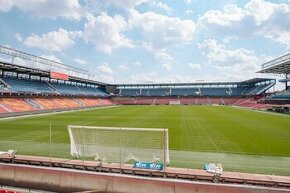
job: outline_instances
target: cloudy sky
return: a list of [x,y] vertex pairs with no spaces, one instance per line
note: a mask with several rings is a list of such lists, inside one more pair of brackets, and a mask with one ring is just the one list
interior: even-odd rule
[[45,0],[0,0],[0,44],[8,46],[87,70],[94,74],[97,80],[112,83],[163,82],[193,82],[202,80],[209,81],[233,81],[266,76],[254,73],[259,70],[262,63],[290,51],[290,0],[168,0]]

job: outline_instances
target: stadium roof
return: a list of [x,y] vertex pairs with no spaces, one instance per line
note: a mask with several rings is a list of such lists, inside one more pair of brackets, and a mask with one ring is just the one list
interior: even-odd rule
[[282,74],[290,74],[290,53],[285,55],[284,55],[275,59],[270,61],[263,64],[262,65],[262,70],[258,71],[258,73],[265,73]]
[[[0,70],[10,71],[20,73],[26,74],[39,76],[44,77],[50,77],[50,71],[46,70],[36,69],[37,68],[26,67],[10,63],[0,61]],[[69,76],[69,80],[71,81],[75,81],[84,83],[102,85],[108,85],[105,83],[93,80],[81,78],[73,76]]]
[[260,82],[269,81],[273,81],[276,79],[260,78],[254,78],[249,80],[238,82],[205,82],[187,83],[155,83],[137,84],[116,84],[116,86],[152,86],[182,86],[197,85],[201,85],[199,86],[206,85],[231,85],[235,84],[240,85],[245,85],[254,84]]

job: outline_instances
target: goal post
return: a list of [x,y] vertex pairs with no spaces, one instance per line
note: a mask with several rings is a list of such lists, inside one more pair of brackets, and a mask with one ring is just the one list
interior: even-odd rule
[[86,126],[74,125],[68,125],[68,129],[70,140],[70,152],[72,156],[93,158],[97,160],[104,160],[109,163],[129,163],[133,161],[142,162],[162,163],[168,165],[169,165],[169,142],[168,129],[154,128],[135,128],[113,127]]

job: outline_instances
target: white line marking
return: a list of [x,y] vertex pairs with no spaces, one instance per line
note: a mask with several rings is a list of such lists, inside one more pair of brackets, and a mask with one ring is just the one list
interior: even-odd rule
[[89,110],[103,109],[110,108],[119,107],[116,105],[112,106],[107,106],[97,107],[81,109],[72,110],[68,110],[56,112],[51,112],[35,114],[25,115],[10,117],[8,117],[0,118],[0,121],[4,120],[17,119],[31,117],[43,116],[50,115],[59,114],[68,113],[72,113],[80,111],[91,111]]

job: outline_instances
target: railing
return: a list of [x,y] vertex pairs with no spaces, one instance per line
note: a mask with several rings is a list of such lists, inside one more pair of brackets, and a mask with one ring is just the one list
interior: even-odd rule
[[285,62],[290,61],[290,53],[288,54],[287,54],[277,58],[277,59],[272,60],[263,64],[262,65],[262,69],[263,69],[277,65]]

